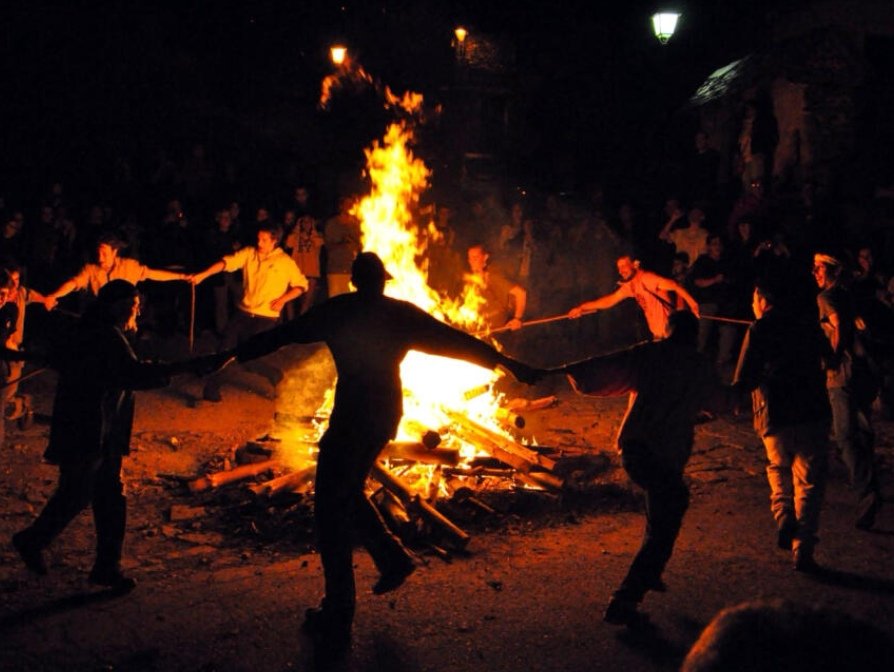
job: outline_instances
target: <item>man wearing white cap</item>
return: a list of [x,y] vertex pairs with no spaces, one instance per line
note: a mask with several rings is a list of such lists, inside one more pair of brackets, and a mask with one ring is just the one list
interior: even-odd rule
[[841,457],[848,469],[851,486],[859,497],[858,513],[855,523],[859,529],[871,529],[882,501],[874,468],[874,433],[871,421],[871,407],[876,391],[865,355],[856,335],[856,313],[850,292],[839,282],[843,266],[839,259],[829,254],[815,254],[814,259],[813,274],[820,291],[817,297],[820,323],[834,354],[826,364],[826,384],[832,409],[834,437]]

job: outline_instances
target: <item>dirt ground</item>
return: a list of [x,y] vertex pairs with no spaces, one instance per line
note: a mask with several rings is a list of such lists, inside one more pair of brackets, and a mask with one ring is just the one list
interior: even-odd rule
[[[644,523],[635,491],[627,483],[611,450],[611,436],[621,417],[624,400],[582,398],[557,387],[558,405],[529,416],[525,433],[568,454],[611,457],[611,468],[594,479],[593,487],[558,498],[534,493],[503,493],[494,512],[468,521],[473,538],[466,553],[444,559],[419,548],[422,565],[398,592],[376,597],[368,590],[377,577],[366,553],[355,554],[359,596],[353,650],[341,669],[398,672],[465,670],[514,671],[624,670],[628,672],[677,669],[688,648],[718,609],[760,597],[831,606],[894,633],[894,504],[884,507],[873,532],[853,528],[854,504],[841,464],[835,461],[823,516],[818,559],[826,571],[815,577],[794,573],[788,555],[776,549],[761,447],[746,418],[723,418],[698,427],[696,449],[688,469],[693,501],[665,576],[668,593],[650,593],[643,604],[652,626],[634,631],[602,623],[601,612],[639,545]],[[241,484],[207,495],[191,494],[182,481],[231,456],[233,448],[270,432],[274,406],[262,378],[235,371],[221,404],[195,403],[201,382],[184,377],[164,391],[140,393],[132,453],[125,464],[130,509],[125,568],[140,584],[123,597],[90,587],[85,580],[92,563],[92,522],[89,511],[80,516],[47,552],[51,574],[39,579],[26,573],[8,541],[12,533],[29,523],[54,489],[56,469],[41,462],[51,406],[52,373],[35,378],[29,386],[37,412],[36,424],[23,431],[11,425],[0,473],[0,668],[4,670],[159,670],[210,671],[314,669],[312,646],[300,629],[305,609],[318,603],[322,581],[320,563],[310,544],[309,519],[298,505],[288,514],[251,505]],[[876,423],[884,490],[890,500],[894,459],[894,423]],[[879,669],[893,669],[894,661],[879,661]],[[539,388],[531,398],[554,391]]]

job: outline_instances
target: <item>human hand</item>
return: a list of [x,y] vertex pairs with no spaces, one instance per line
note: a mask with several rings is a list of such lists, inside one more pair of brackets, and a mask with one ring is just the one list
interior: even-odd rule
[[219,353],[198,357],[191,360],[187,363],[188,369],[197,376],[207,376],[219,372],[235,360],[235,352],[231,350]]
[[47,311],[52,311],[56,306],[58,302],[57,298],[51,295],[44,297],[43,304]]
[[519,330],[523,326],[522,322],[520,318],[512,318],[506,323],[505,327],[511,331],[515,331]]
[[575,319],[579,318],[583,314],[583,310],[581,306],[577,306],[573,308],[568,312],[568,317],[571,319]]
[[543,376],[544,372],[540,369],[535,368],[513,359],[507,357],[503,364],[506,369],[510,371],[514,378],[520,382],[530,385],[537,383]]

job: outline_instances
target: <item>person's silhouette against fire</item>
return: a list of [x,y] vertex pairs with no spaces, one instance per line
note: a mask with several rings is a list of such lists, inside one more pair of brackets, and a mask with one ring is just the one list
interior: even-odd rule
[[355,588],[352,564],[352,531],[356,529],[381,575],[372,591],[378,595],[398,588],[416,568],[412,558],[399,539],[389,531],[377,510],[364,494],[364,485],[369,471],[386,443],[395,437],[402,414],[402,386],[399,366],[410,349],[456,358],[490,368],[504,367],[522,382],[535,382],[537,371],[498,352],[488,344],[441,322],[411,303],[384,296],[385,282],[390,278],[380,258],[372,252],[363,252],[353,261],[351,281],[358,291],[332,297],[295,320],[245,341],[235,352],[240,361],[255,359],[290,343],[326,342],[332,354],[338,375],[333,409],[328,428],[320,441],[315,486],[315,527],[325,580],[325,595],[320,606],[307,611],[305,627],[318,646],[335,653],[349,649],[355,605]]

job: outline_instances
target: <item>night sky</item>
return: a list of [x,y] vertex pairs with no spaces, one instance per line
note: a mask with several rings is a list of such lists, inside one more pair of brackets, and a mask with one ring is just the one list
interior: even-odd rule
[[764,18],[768,0],[687,1],[675,4],[685,14],[676,36],[663,48],[651,34],[649,16],[659,4],[634,0],[607,6],[594,2],[385,0],[377,2],[125,2],[65,3],[36,0],[3,9],[2,176],[6,190],[24,192],[56,179],[98,184],[111,178],[116,157],[126,156],[138,172],[163,148],[176,160],[195,142],[204,142],[217,158],[238,156],[261,181],[286,164],[344,163],[362,160],[361,148],[382,131],[382,111],[364,96],[338,101],[328,114],[316,108],[320,81],[330,70],[326,52],[333,39],[345,40],[365,68],[395,90],[413,89],[433,100],[445,95],[453,78],[452,31],[457,24],[509,39],[517,48],[518,92],[525,101],[526,124],[533,129],[525,170],[537,170],[529,161],[572,161],[579,174],[635,170],[661,125],[711,71],[747,53],[768,39]]

